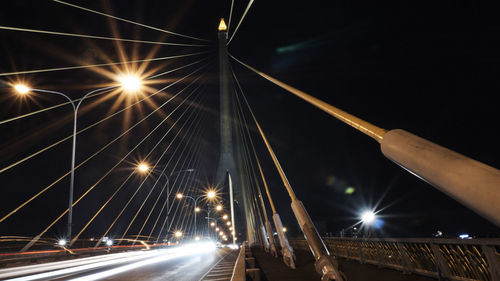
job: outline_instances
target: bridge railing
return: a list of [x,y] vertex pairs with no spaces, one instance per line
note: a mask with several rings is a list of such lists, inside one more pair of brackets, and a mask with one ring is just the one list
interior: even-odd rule
[[[332,255],[374,265],[396,269],[408,273],[419,274],[436,278],[441,277],[451,280],[465,281],[470,280],[493,281],[500,280],[500,239],[496,238],[490,239],[449,239],[441,238],[427,239],[423,238],[407,239],[361,238],[323,238],[325,243]],[[297,250],[309,250],[308,245],[305,240],[289,240],[292,247]]]

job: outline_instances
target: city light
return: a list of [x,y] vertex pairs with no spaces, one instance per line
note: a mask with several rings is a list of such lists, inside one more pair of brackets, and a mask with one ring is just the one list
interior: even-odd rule
[[182,199],[183,198],[183,194],[181,193],[177,193],[176,196],[178,199]]
[[19,94],[23,94],[21,95],[27,94],[30,90],[31,89],[27,86],[23,84],[16,84],[15,86],[14,84],[14,90]]
[[362,222],[368,224],[372,223],[375,219],[375,213],[371,211],[366,211],[362,213],[361,218]]
[[175,235],[176,238],[179,238],[183,236],[183,233],[180,231],[176,231],[174,235]]
[[213,222],[212,221],[210,225],[213,227],[215,226],[215,223]]
[[198,237],[197,235],[195,238],[196,241],[199,241],[200,239],[199,235]]
[[58,245],[61,246],[65,246],[67,243],[68,242],[64,239],[60,239],[58,242]]
[[217,226],[215,230],[218,231],[221,229],[218,227]]
[[224,234],[223,230],[222,232],[221,230],[219,233],[220,236],[223,236]]
[[287,232],[287,228],[285,227],[284,226],[282,230],[284,231],[282,232]]
[[122,89],[128,92],[134,92],[138,91],[141,87],[142,86],[142,82],[140,78],[136,75],[128,74],[121,75],[117,77],[118,82],[120,82]]
[[112,246],[113,245],[113,241],[110,239],[109,238],[106,242],[107,247],[108,246]]
[[216,192],[212,190],[211,190],[207,192],[207,198],[212,199],[216,197]]
[[226,220],[230,217],[226,214],[224,214],[222,218],[225,220]]
[[217,211],[221,211],[223,209],[222,205],[217,205],[216,208]]
[[228,221],[226,224],[228,226],[232,225],[230,224],[232,223]]
[[149,170],[149,168],[148,164],[144,163],[140,163],[137,167],[137,168],[139,171],[144,173],[145,172]]
[[198,207],[196,207],[195,210],[195,212],[199,212],[202,210]]

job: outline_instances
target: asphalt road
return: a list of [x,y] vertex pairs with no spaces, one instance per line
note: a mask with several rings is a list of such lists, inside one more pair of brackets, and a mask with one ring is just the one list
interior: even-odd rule
[[0,270],[0,280],[26,281],[31,280],[72,280],[79,281],[102,280],[165,280],[188,281],[198,281],[218,262],[232,251],[226,248],[220,249],[196,245],[176,248],[157,250],[128,252],[63,261],[10,268]]

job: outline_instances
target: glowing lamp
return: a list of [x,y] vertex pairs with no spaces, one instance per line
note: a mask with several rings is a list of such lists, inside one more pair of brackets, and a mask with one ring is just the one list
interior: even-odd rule
[[219,24],[218,30],[221,31],[225,31],[227,30],[227,26],[224,20],[224,18],[221,18],[221,20]]
[[21,95],[27,94],[30,90],[31,89],[27,86],[23,84],[16,84],[15,86],[14,84],[14,90],[19,94],[23,94]]

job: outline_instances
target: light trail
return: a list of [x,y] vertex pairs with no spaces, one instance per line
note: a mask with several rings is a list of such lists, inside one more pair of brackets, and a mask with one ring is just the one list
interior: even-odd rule
[[[86,258],[70,261],[56,262],[49,264],[12,268],[7,272],[0,271],[0,278],[6,278],[20,276],[6,280],[13,281],[27,281],[54,278],[66,275],[76,274],[101,268],[113,266],[117,267],[70,280],[78,280],[83,281],[96,280],[126,272],[141,267],[173,259],[190,256],[210,253],[215,251],[215,244],[206,242],[204,243],[195,243],[168,249],[144,251],[137,251]],[[27,276],[21,275],[32,274]]]
[[58,71],[69,70],[82,69],[99,67],[106,66],[119,65],[136,63],[145,62],[159,61],[180,58],[194,56],[207,53],[210,51],[201,51],[203,52],[198,52],[187,54],[178,55],[170,56],[155,58],[148,59],[134,60],[119,62],[104,63],[100,64],[87,65],[73,66],[54,68],[43,69],[33,70],[21,71],[4,73],[0,73],[0,77],[3,76],[19,75],[24,74],[38,73],[47,72]]
[[177,43],[165,42],[149,41],[130,39],[109,37],[97,36],[82,34],[69,33],[52,31],[32,29],[15,27],[5,26],[0,25],[0,29],[4,30],[25,32],[45,34],[51,35],[66,36],[83,38],[103,40],[117,41],[137,43],[152,44],[160,45],[177,46],[200,47],[204,47],[208,45],[191,44]]
[[162,29],[147,25],[129,20],[121,18],[90,9],[80,6],[62,1],[58,0],[52,0],[55,2],[76,8],[89,12],[97,14],[117,20],[125,22],[139,26],[166,33],[186,38],[188,38],[201,41],[210,42],[210,40],[194,37]]

